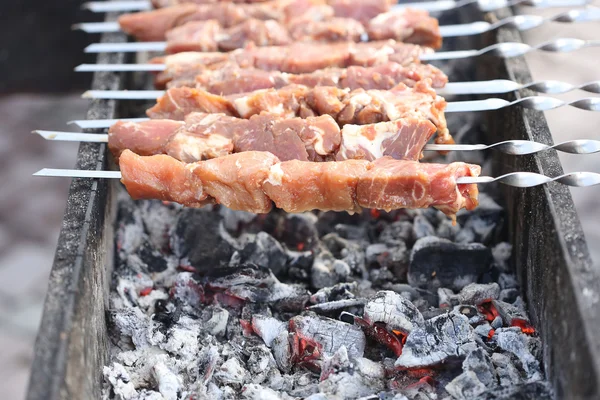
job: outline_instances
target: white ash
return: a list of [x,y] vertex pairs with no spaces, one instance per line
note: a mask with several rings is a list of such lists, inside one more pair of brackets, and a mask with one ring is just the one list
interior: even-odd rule
[[[505,386],[516,392],[544,391],[545,385],[530,386],[542,379],[539,340],[510,325],[529,322],[510,263],[511,246],[501,240],[501,209],[488,197],[484,214],[460,214],[457,227],[435,210],[404,210],[379,215],[330,213],[285,214],[277,210],[268,215],[257,215],[213,207],[192,210],[150,201],[133,202],[123,196],[119,204],[119,222],[116,238],[117,255],[108,310],[110,358],[104,369],[103,399],[329,399],[411,399],[464,398],[475,394],[483,396]],[[484,312],[492,305],[501,316],[494,319]],[[409,371],[419,366],[422,376]]]

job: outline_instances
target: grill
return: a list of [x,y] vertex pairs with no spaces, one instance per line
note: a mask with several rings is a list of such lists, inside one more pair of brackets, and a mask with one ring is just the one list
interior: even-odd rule
[[[600,285],[599,273],[593,269],[582,230],[567,187],[555,182],[529,189],[519,189],[506,186],[494,187],[490,193],[502,199],[505,208],[503,236],[512,243],[512,258],[532,324],[541,337],[543,368],[556,398],[598,398],[600,347],[595,333],[600,325],[600,312],[596,306]],[[41,326],[37,339],[28,399],[101,398],[103,384],[102,367],[109,364],[109,297],[113,269],[119,261],[114,239],[124,221],[118,205],[118,193],[122,190],[114,180],[73,179],[53,267]],[[454,132],[464,124],[482,124],[481,134],[488,143],[521,138],[551,145],[552,138],[542,113],[517,107],[509,108],[483,113],[480,121],[454,118],[449,123]],[[531,82],[531,76],[523,57],[503,60],[488,56],[449,62],[444,65],[451,81],[509,79],[518,82]],[[495,176],[514,171],[529,171],[551,176],[563,174],[556,152],[551,151],[540,154],[516,157],[493,151],[489,159],[490,175]],[[92,88],[96,90],[148,89],[152,86],[147,74],[98,72],[94,77]],[[444,50],[481,48],[494,43],[522,41],[518,32],[507,26],[496,31],[469,38],[450,38],[445,40]],[[89,119],[130,117],[141,113],[144,104],[114,100],[93,100],[88,113]],[[104,170],[114,167],[105,144],[81,143],[76,168]],[[484,19],[493,21],[511,16],[509,8],[484,14],[476,7],[471,5],[457,10],[444,12],[440,20],[440,25],[462,23]],[[116,54],[99,54],[98,63],[144,62],[144,55]],[[102,43],[119,43],[128,41],[122,33],[107,33],[102,36]],[[510,101],[536,94],[526,89],[504,97]],[[478,140],[470,133],[463,136],[467,140]],[[106,20],[114,20],[117,16],[109,13]]]

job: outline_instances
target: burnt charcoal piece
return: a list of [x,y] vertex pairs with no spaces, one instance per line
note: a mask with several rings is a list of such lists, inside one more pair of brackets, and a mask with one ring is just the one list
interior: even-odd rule
[[288,258],[283,247],[277,240],[267,233],[263,232],[253,235],[244,235],[240,241],[242,248],[239,252],[241,258],[241,262],[253,263],[261,267],[268,268],[277,276],[284,271]]
[[[348,354],[351,358],[359,358],[363,356],[365,348],[366,340],[362,331],[359,327],[308,312],[302,315],[292,318],[289,322],[290,331],[293,335],[293,353],[295,358],[298,362],[302,361],[306,358],[313,359],[317,359],[324,355],[331,357],[343,346],[346,347]],[[305,347],[308,345],[314,346],[314,352],[310,354],[301,351],[301,347]]]
[[163,254],[152,247],[148,241],[144,241],[138,249],[137,253],[141,260],[146,264],[148,272],[155,273],[161,272],[165,271],[168,267],[167,260]]
[[433,366],[453,359],[465,357],[471,351],[477,347],[473,330],[466,316],[456,313],[447,313],[426,321],[423,325],[415,328],[408,336],[401,354],[395,363],[396,367],[405,368],[416,368]]
[[413,235],[413,227],[411,222],[405,221],[398,221],[390,224],[385,227],[379,236],[379,240],[389,245],[396,245],[402,243],[402,244],[406,243],[410,244],[414,242]]
[[363,319],[371,325],[376,322],[380,322],[384,323],[387,329],[391,331],[393,330],[402,332],[404,334],[408,334],[416,327],[424,324],[424,318],[416,307],[408,300],[402,296],[392,291],[380,291],[365,305]]
[[529,319],[526,314],[525,311],[511,304],[499,300],[495,300],[492,302],[499,315],[507,326],[516,326],[520,324],[529,325]]
[[539,400],[550,400],[554,399],[553,391],[547,382],[532,382],[530,383],[507,387],[501,387],[491,391],[482,394],[478,399],[485,400],[528,400],[532,399]]
[[345,283],[340,283],[333,286],[321,289],[315,293],[310,297],[310,302],[313,304],[317,304],[334,301],[352,299],[356,298],[353,292],[357,291],[358,285],[356,282],[343,282]]
[[301,250],[312,250],[318,243],[319,234],[318,234],[316,225],[318,220],[314,214],[310,213],[306,213],[302,214],[288,214],[283,223],[282,232],[280,235],[273,235],[287,245],[289,249]]
[[477,281],[490,267],[492,260],[491,250],[483,245],[478,243],[466,244],[460,244],[433,237],[427,237],[417,241],[412,249],[408,271],[408,282],[414,286],[431,291],[435,291],[441,287],[449,288],[456,291],[463,289],[467,284]]
[[413,237],[417,240],[427,236],[435,236],[435,229],[426,217],[422,215],[419,215],[414,218],[412,229],[413,227]]
[[182,264],[186,265],[191,265],[201,272],[207,271],[220,266],[225,265],[229,262],[234,250],[230,244],[222,238],[219,233],[221,222],[221,217],[218,213],[203,209],[184,209],[179,215],[176,225],[172,234],[171,246],[175,255],[180,259]]
[[487,301],[494,300],[498,298],[500,293],[500,287],[496,282],[488,284],[483,284],[473,283],[469,284],[462,289],[458,295],[458,297],[460,304],[479,305]]
[[531,352],[532,348],[535,350],[536,345],[530,342],[537,339],[531,338],[525,334],[518,328],[499,328],[495,333],[493,339],[501,349],[513,354],[518,358],[527,377],[527,381],[536,381],[542,379],[542,374],[539,362]]

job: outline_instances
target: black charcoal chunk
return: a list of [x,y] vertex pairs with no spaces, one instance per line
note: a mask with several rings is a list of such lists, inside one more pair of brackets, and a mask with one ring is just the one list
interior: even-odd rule
[[227,264],[232,256],[234,250],[230,244],[219,235],[221,220],[220,214],[202,209],[184,209],[179,215],[174,231],[171,236],[171,247],[175,255],[181,260],[182,264],[188,264],[194,267],[200,271],[206,271]]
[[532,399],[539,400],[554,400],[554,395],[552,389],[547,382],[533,382],[509,387],[501,387],[483,394],[479,399],[486,400],[528,400]]
[[396,367],[409,368],[429,367],[451,359],[464,357],[476,348],[475,335],[467,317],[456,313],[446,313],[425,321],[423,325],[415,328],[408,336],[401,355],[395,362]]
[[529,319],[527,315],[524,310],[512,304],[507,303],[502,301],[493,301],[493,304],[498,312],[501,318],[507,326],[512,326],[516,322],[523,322],[529,324]]
[[410,301],[399,294],[391,291],[380,291],[371,299],[365,305],[363,317],[370,324],[381,322],[385,323],[388,330],[398,330],[407,334],[417,327],[424,324],[424,318],[417,308]]
[[530,337],[521,332],[520,328],[501,328],[495,331],[494,339],[500,349],[511,353],[518,358],[527,377],[527,381],[536,381],[542,379],[541,369],[538,361],[530,350]]
[[289,248],[294,249],[311,250],[318,245],[319,240],[318,239],[319,235],[316,224],[319,220],[316,215],[309,213],[303,213],[301,214],[287,214],[282,231],[281,235],[275,235],[282,240]]
[[425,216],[420,215],[415,217],[412,228],[413,228],[413,236],[415,240],[417,240],[427,236],[435,236],[435,229],[433,226]]
[[414,241],[413,236],[413,230],[412,223],[405,221],[398,221],[390,224],[385,227],[381,233],[378,240],[388,245],[396,245],[400,243],[411,243]]
[[148,241],[144,241],[138,249],[137,253],[140,258],[146,265],[148,272],[153,273],[163,272],[168,268],[168,264],[165,255],[152,246],[150,244]]
[[324,288],[319,290],[310,297],[311,304],[316,304],[340,300],[353,299],[355,298],[354,292],[358,289],[358,285],[356,282],[343,282],[345,283],[340,283],[333,286]]
[[474,371],[465,371],[458,376],[445,386],[446,391],[455,399],[464,400],[480,398],[481,394],[485,392],[487,389],[486,385],[479,380]]
[[468,284],[474,282],[489,269],[492,259],[490,249],[481,244],[476,243],[468,244],[459,244],[433,237],[427,237],[417,241],[412,249],[407,278],[411,285],[431,291],[435,291],[442,286],[459,292]]
[[285,269],[288,257],[284,249],[278,241],[270,235],[264,232],[259,232],[257,235],[243,235],[240,239],[240,244],[241,250],[239,250],[240,258],[241,262],[253,263],[261,267],[268,268],[277,276]]
[[493,363],[498,377],[499,385],[502,386],[507,387],[519,384],[523,382],[521,375],[515,365],[516,357],[504,353],[494,352],[491,357]]

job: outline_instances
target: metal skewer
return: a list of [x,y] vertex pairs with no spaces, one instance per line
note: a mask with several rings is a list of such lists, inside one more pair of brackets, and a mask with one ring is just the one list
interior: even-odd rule
[[[443,11],[462,7],[470,4],[477,3],[482,11],[492,11],[501,8],[513,6],[518,4],[540,8],[582,6],[590,3],[591,0],[507,0],[462,0],[457,1],[447,0],[434,1],[398,4],[394,6],[393,9],[410,8],[418,8],[433,12],[438,11]],[[136,11],[145,11],[153,9],[151,2],[144,0],[134,0],[132,1],[94,1],[83,4],[82,8],[95,12],[113,12]]]
[[[524,140],[509,140],[489,145],[479,144],[454,144],[450,145],[440,144],[427,144],[424,149],[427,151],[475,151],[493,149],[512,155],[525,155],[553,149],[563,152],[573,154],[590,154],[600,152],[600,141],[583,139],[568,141],[552,145],[548,145],[536,142]],[[55,131],[36,130],[31,133],[37,134],[47,140],[56,141],[68,141],[89,142],[108,143],[108,134],[92,134]]]
[[[548,177],[540,174],[528,172],[515,172],[496,177],[489,177],[485,176],[475,177],[461,177],[456,180],[458,184],[479,184],[497,182],[511,186],[523,188],[537,186],[552,182],[558,182],[567,186],[580,187],[586,187],[600,184],[600,174],[591,172],[577,172],[565,174],[554,178]],[[65,169],[56,169],[44,168],[33,174],[33,176],[54,177],[87,178],[114,179],[122,179],[120,171],[83,170]]]
[[[510,25],[521,31],[533,29],[549,22],[553,22],[570,23],[596,21],[600,20],[600,8],[594,7],[583,9],[575,9],[546,18],[540,16],[530,15],[522,15],[509,17],[493,23],[482,21],[464,24],[440,26],[440,35],[443,37],[451,37],[475,35],[494,30],[504,26]],[[137,42],[133,43],[110,44],[112,43],[92,44],[86,48],[86,52],[125,52],[148,51],[164,51],[166,47],[166,42]],[[82,23],[74,25],[72,29],[77,29],[82,30],[88,33],[115,32],[120,31],[120,26],[115,22],[102,22],[100,23]]]
[[[591,93],[596,93],[600,94],[600,81],[595,81],[586,83],[579,85],[572,85],[564,82],[556,81],[539,81],[526,84],[521,84],[507,80],[492,80],[488,81],[460,82],[449,83],[443,88],[435,89],[438,94],[443,95],[484,94],[489,94],[506,93],[523,89],[529,89],[537,92],[551,94],[559,94],[568,92],[574,90],[582,90]],[[153,100],[163,95],[165,90],[88,90],[82,94],[82,98],[95,99],[143,100]]]

